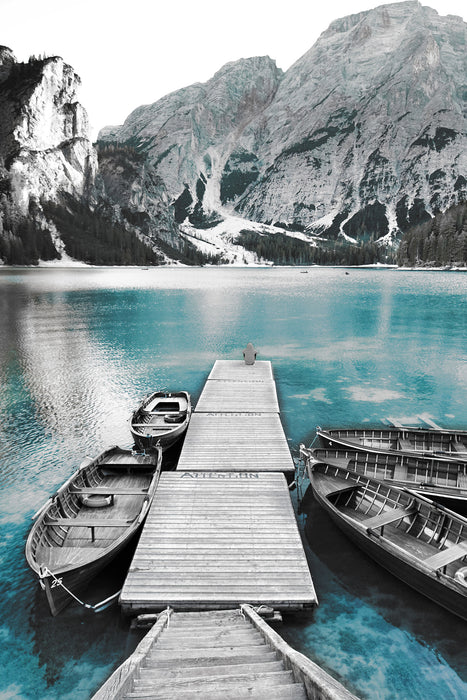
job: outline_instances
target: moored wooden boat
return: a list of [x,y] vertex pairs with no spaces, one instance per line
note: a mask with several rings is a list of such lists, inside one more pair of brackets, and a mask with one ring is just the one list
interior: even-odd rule
[[417,494],[336,466],[317,461],[310,468],[310,479],[314,496],[340,529],[365,552],[383,567],[405,583],[462,619],[467,620],[467,519]]
[[171,393],[156,391],[146,397],[132,415],[130,421],[131,433],[136,445],[142,449],[150,449],[159,443],[163,451],[176,443],[185,433],[190,420],[192,411],[190,394],[184,391]]
[[301,457],[311,465],[317,460],[332,464],[374,478],[381,479],[399,486],[412,488],[431,497],[437,496],[463,500],[467,499],[467,462],[433,455],[420,455],[372,448],[354,445],[350,447],[344,447],[336,443],[336,447],[320,448],[307,448],[301,445],[300,449]]
[[56,615],[74,599],[80,602],[79,597],[93,578],[121,552],[141,527],[155,493],[161,469],[162,453],[159,448],[150,454],[142,454],[114,447],[107,450],[92,460],[85,460],[79,468],[44,505],[34,517],[35,521],[27,540],[25,552],[28,564],[37,575],[46,595],[52,615]]
[[380,449],[384,451],[400,451],[409,453],[433,455],[458,460],[467,460],[467,431],[459,430],[417,428],[400,426],[396,426],[388,428],[339,428],[323,430],[320,426],[315,430],[321,446],[327,448],[340,446],[354,448]]

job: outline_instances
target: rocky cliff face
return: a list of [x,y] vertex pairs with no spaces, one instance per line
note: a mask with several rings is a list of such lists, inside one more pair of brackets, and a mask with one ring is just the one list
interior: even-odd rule
[[165,185],[179,222],[189,215],[192,223],[200,227],[219,214],[238,213],[256,222],[282,222],[288,226],[332,238],[339,236],[364,239],[391,236],[467,197],[467,147],[466,124],[467,105],[466,64],[467,25],[459,17],[440,17],[435,11],[412,1],[387,5],[334,22],[307,53],[283,75],[269,58],[249,59],[225,66],[207,84],[188,87],[131,113],[123,126],[101,131],[101,140],[126,142],[137,146],[147,159],[147,165]]
[[[79,252],[99,247],[82,243],[90,235],[89,231],[106,231],[110,239],[118,240],[117,249],[132,249],[131,237],[140,239],[134,246],[139,260],[146,262],[144,247],[149,248],[148,261],[161,260],[160,242],[176,248],[180,241],[164,183],[146,164],[140,154],[130,147],[106,149],[100,154],[100,170],[98,174],[98,154],[90,140],[90,131],[86,112],[76,99],[80,79],[61,58],[32,59],[27,63],[18,63],[10,49],[0,46],[0,261],[26,263],[62,256],[65,249]],[[109,254],[109,260],[119,261],[118,257]],[[131,262],[125,253],[121,262]],[[66,231],[67,243],[61,240]],[[101,253],[98,261],[106,260]]]
[[0,147],[0,156],[3,162],[4,188],[8,187],[15,202],[22,213],[27,213],[31,200],[39,201],[43,196],[53,200],[61,190],[78,197],[86,194],[93,185],[97,169],[97,157],[89,138],[89,128],[86,112],[77,101],[76,93],[80,80],[71,67],[58,57],[21,63],[16,62],[10,50],[3,48],[1,52],[0,89],[1,120]]
[[[263,57],[243,60],[226,65],[206,84],[197,84],[170,94],[152,105],[141,107],[130,114],[123,126],[104,129],[99,135],[100,141],[132,144],[145,154],[148,165],[163,182],[174,205],[176,218],[182,221],[190,210],[198,219],[220,209],[227,192],[243,191],[244,187],[238,180],[249,182],[257,177],[256,154],[236,145],[242,142],[242,134],[256,117],[261,118],[264,109],[272,102],[283,74],[271,59]],[[232,170],[246,175],[225,177]]]
[[130,146],[111,145],[102,145],[98,150],[99,171],[98,181],[102,186],[107,200],[113,204],[114,218],[127,221],[147,243],[157,245],[161,240],[176,249],[180,242],[174,218],[174,211],[163,180],[147,163],[144,156]]
[[273,102],[262,114],[262,136],[257,139],[258,123],[252,123],[250,139],[261,156],[261,173],[255,184],[236,205],[248,217],[297,223],[328,235],[342,232],[354,238],[368,233],[378,236],[406,228],[408,223],[448,207],[466,196],[467,149],[466,122],[467,107],[466,66],[467,25],[458,17],[439,17],[436,12],[413,1],[384,6],[334,22],[309,52],[287,71]]

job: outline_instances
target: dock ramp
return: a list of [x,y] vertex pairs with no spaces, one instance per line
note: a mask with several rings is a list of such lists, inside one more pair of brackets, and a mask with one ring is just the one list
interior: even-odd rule
[[146,697],[155,700],[192,700],[197,697],[206,700],[303,700],[356,700],[355,696],[316,664],[292,648],[249,606],[245,605],[238,609],[206,613],[175,613],[170,610],[164,611],[134,652],[112,675],[91,700],[141,700]]

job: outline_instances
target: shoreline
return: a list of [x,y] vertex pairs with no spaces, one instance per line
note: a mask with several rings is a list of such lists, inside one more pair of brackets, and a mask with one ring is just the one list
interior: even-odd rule
[[364,269],[398,271],[409,271],[467,272],[467,266],[452,267],[440,266],[417,266],[409,267],[378,263],[361,265],[276,265],[271,263],[255,264],[194,265],[172,264],[140,266],[141,265],[93,265],[75,261],[64,262],[40,262],[36,265],[8,265],[0,264],[0,270],[44,270],[48,269],[55,270],[139,270],[146,271],[160,269],[178,269],[182,268],[189,269],[250,269],[296,269],[300,271],[316,269],[347,269],[360,270]]

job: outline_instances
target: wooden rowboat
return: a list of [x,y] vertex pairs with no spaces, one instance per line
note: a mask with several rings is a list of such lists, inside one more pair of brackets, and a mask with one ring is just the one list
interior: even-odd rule
[[324,430],[319,427],[315,430],[321,446],[327,448],[340,446],[354,448],[380,449],[384,451],[399,451],[425,455],[433,455],[458,460],[467,460],[467,431],[458,430],[414,428],[401,426],[396,426],[389,428],[341,428]]
[[150,449],[159,443],[163,451],[175,444],[184,434],[190,421],[192,408],[190,396],[186,391],[169,393],[163,392],[154,392],[146,397],[132,415],[130,421],[131,434],[138,448],[143,449]]
[[383,567],[411,587],[461,618],[467,621],[467,519],[417,494],[336,466],[317,461],[310,467],[310,479],[314,496],[339,528],[365,552]]
[[300,452],[302,459],[311,465],[316,461],[321,461],[348,469],[370,477],[380,479],[402,487],[409,487],[433,498],[459,499],[461,502],[467,500],[467,462],[452,458],[399,452],[358,446],[344,447],[336,443],[336,447],[320,448],[307,448],[301,445]]
[[52,615],[56,615],[74,599],[82,602],[79,597],[93,578],[121,552],[141,527],[155,493],[161,469],[162,453],[159,448],[151,454],[140,454],[113,446],[94,459],[85,461],[80,467],[43,506],[34,517],[35,521],[27,540],[25,552],[28,564],[37,575],[41,586],[45,591]]

